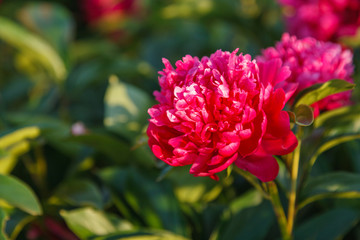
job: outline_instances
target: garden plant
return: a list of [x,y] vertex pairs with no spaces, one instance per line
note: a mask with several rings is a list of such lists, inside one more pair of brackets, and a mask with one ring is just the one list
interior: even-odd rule
[[255,240],[360,239],[360,92],[357,85],[360,80],[360,0],[158,0],[55,0],[39,1],[1,0],[0,5],[0,240],[20,239],[39,240],[113,240],[117,239],[140,240],[225,240],[236,239]]

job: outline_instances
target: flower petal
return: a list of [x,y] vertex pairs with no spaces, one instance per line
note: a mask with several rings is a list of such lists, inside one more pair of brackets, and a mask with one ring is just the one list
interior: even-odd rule
[[253,154],[244,158],[239,158],[239,159],[235,161],[236,166],[242,169],[251,173],[264,182],[272,181],[273,180],[277,177],[279,169],[279,166],[275,158],[271,155],[257,155]]

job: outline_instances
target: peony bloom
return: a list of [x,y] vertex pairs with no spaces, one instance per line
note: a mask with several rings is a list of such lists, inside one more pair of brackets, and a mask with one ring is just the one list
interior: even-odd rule
[[263,181],[270,181],[276,178],[278,171],[278,163],[272,155],[282,155],[292,152],[297,145],[297,139],[291,131],[288,113],[282,110],[287,100],[283,89],[273,87],[278,83],[286,79],[290,73],[287,67],[281,67],[281,61],[277,59],[264,63],[257,64],[249,55],[237,55],[237,50],[231,53],[218,50],[209,57],[204,57],[200,60],[196,57],[186,56],[181,61],[177,61],[175,70],[167,60],[163,59],[165,69],[160,74],[159,80],[161,91],[154,92],[158,104],[148,110],[151,117],[147,133],[149,137],[149,145],[155,156],[172,166],[178,166],[191,165],[190,173],[196,176],[209,176],[214,179],[218,178],[215,174],[225,169],[233,163],[242,169],[250,172]]
[[86,19],[92,26],[105,33],[107,33],[116,38],[125,33],[122,30],[124,23],[130,16],[134,16],[139,15],[141,11],[141,7],[138,0],[82,0],[82,6],[84,10]]
[[285,10],[287,28],[290,33],[300,38],[307,37],[313,37],[319,40],[326,41],[337,41],[344,36],[354,36],[360,26],[360,0],[278,0],[282,5],[286,6]]
[[[342,79],[352,83],[353,81],[351,77],[353,73],[352,54],[351,50],[345,50],[338,44],[327,42],[322,42],[310,37],[302,39],[298,39],[294,36],[285,33],[282,37],[281,41],[277,43],[275,47],[271,47],[263,50],[262,55],[256,59],[259,61],[266,61],[279,58],[282,60],[284,66],[288,66],[291,71],[291,76],[279,85],[284,88],[287,93],[294,94],[290,101],[291,102],[300,91],[315,84],[322,83],[334,79]],[[324,99],[313,104],[314,112],[316,117],[321,110],[329,110],[351,104],[350,98],[352,93],[348,91],[332,95]]]

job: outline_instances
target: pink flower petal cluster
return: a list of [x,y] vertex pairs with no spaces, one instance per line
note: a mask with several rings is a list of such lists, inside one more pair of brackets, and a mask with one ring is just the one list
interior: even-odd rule
[[278,0],[282,5],[287,6],[286,17],[286,22],[289,33],[301,38],[306,37],[313,37],[319,40],[326,41],[332,41],[337,42],[342,36],[352,36],[356,34],[357,30],[360,26],[360,0]]
[[82,0],[82,8],[83,8],[86,20],[93,29],[99,32],[105,36],[111,41],[123,43],[131,40],[131,32],[125,27],[128,21],[137,21],[141,19],[145,12],[140,0]]
[[192,165],[189,172],[195,176],[209,176],[214,179],[218,178],[215,174],[225,169],[233,163],[242,169],[250,172],[263,181],[270,181],[277,177],[279,167],[273,155],[282,155],[292,152],[297,145],[297,140],[290,128],[289,115],[282,110],[286,102],[285,90],[273,87],[286,79],[290,73],[288,67],[281,67],[281,61],[277,59],[258,64],[249,55],[237,54],[237,50],[230,52],[218,50],[209,57],[198,58],[187,55],[182,60],[177,61],[175,70],[167,59],[162,59],[166,69],[160,72],[159,82],[162,90],[154,92],[158,104],[148,110],[151,117],[147,133],[149,137],[148,143],[155,156],[172,166]]
[[[280,42],[276,43],[275,47],[270,47],[262,51],[262,55],[257,58],[258,61],[267,61],[271,59],[281,59],[284,66],[290,67],[291,75],[284,82],[280,83],[281,87],[285,89],[287,95],[291,96],[290,104],[298,93],[302,90],[315,84],[322,83],[334,79],[342,79],[347,81],[353,83],[352,75],[354,70],[352,62],[352,52],[343,48],[338,44],[330,42],[322,42],[310,37],[302,39],[298,39],[294,36],[284,33]],[[319,111],[332,109],[351,104],[351,92],[349,91],[332,95],[313,104],[315,117],[319,114]]]
[[92,23],[95,23],[104,18],[118,17],[127,13],[134,11],[136,1],[134,0],[87,0],[83,1],[83,6],[88,21]]

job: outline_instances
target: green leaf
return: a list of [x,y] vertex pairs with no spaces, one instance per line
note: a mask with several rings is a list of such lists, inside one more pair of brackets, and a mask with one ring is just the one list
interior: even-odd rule
[[346,35],[340,38],[340,42],[341,42],[347,46],[348,46],[354,49],[360,46],[360,30],[358,27],[357,30],[355,34],[353,35]]
[[0,175],[0,199],[4,200],[9,204],[13,206],[17,207],[28,213],[32,215],[38,215],[42,214],[42,209],[40,204],[36,196],[30,187],[23,182],[16,178],[11,176]]
[[0,137],[0,149],[5,149],[10,147],[13,145],[15,145],[20,142],[27,139],[33,139],[39,136],[40,134],[40,129],[37,127],[25,127],[20,129],[19,129]]
[[344,172],[334,172],[323,175],[309,179],[306,183],[301,193],[300,198],[301,201],[298,206],[299,209],[315,201],[327,198],[360,198],[360,175],[352,173]]
[[[246,205],[250,206],[256,204],[251,203],[251,199],[255,197],[255,199],[260,196],[252,195],[248,195],[241,203],[238,211],[233,213],[233,214],[230,218],[224,219],[220,222],[220,227],[210,239],[213,240],[242,239],[263,240],[268,232],[275,219],[271,206],[268,202],[264,202],[256,206],[252,207],[245,207]],[[258,204],[258,201],[254,202]],[[261,229],[258,227],[261,226]]]
[[[133,155],[136,159],[136,163],[143,168],[148,168],[159,167],[159,163],[163,164],[163,162],[161,163],[158,161],[156,161],[156,158],[150,148],[148,144],[148,137],[146,133],[147,127],[145,124],[142,134],[133,139],[133,144],[131,148],[131,151]],[[157,180],[161,180],[164,176],[165,177],[166,173],[164,171],[164,175],[161,176],[161,173]]]
[[71,144],[66,140],[70,135],[71,126],[65,122],[60,120],[59,118],[51,117],[47,115],[22,113],[10,113],[6,115],[6,120],[17,126],[29,125],[33,125],[38,127],[41,131],[42,136],[47,140],[50,145],[61,152],[65,153],[71,156],[76,157],[81,149],[81,146],[75,142]]
[[342,143],[358,139],[360,139],[360,134],[356,134],[354,135],[350,135],[338,136],[320,141],[320,144],[315,144],[315,149],[313,153],[308,156],[310,156],[307,163],[306,161],[305,164],[308,164],[309,168],[311,168],[315,163],[319,155],[328,150]]
[[351,209],[345,209],[332,209],[326,212],[316,216],[299,226],[295,228],[295,240],[301,240],[306,239],[319,240],[342,239],[347,232],[358,222],[359,218],[359,213]]
[[128,222],[112,215],[106,214],[105,212],[92,209],[93,208],[82,208],[69,211],[61,210],[60,214],[64,219],[69,228],[81,239],[87,239],[91,237],[105,235],[114,233],[120,231],[124,231],[132,229],[132,225]]
[[336,79],[334,79],[321,84],[316,84],[300,92],[295,100],[294,106],[296,107],[302,104],[306,105],[310,105],[328,96],[345,91],[352,90],[355,86],[355,84],[350,83],[344,80]]
[[104,205],[101,193],[98,188],[95,184],[88,180],[82,179],[72,179],[61,186],[56,193],[55,196],[56,197],[69,203],[76,206],[89,206],[101,209]]
[[292,121],[301,126],[308,126],[312,124],[314,120],[314,116],[313,111],[311,107],[307,105],[302,104],[297,106],[296,106],[293,112],[288,111],[290,118]]
[[28,214],[23,211],[16,208],[11,208],[13,209],[6,209],[8,217],[6,224],[5,232],[9,237],[11,239],[18,239],[17,237],[27,224],[28,224],[33,221],[38,217],[36,216],[32,216]]
[[239,197],[232,201],[229,205],[229,209],[231,212],[231,214],[233,214],[241,211],[246,208],[252,207],[260,205],[263,200],[263,198],[259,191],[258,191],[255,189],[251,190],[250,190],[244,193]]
[[179,201],[189,203],[195,203],[200,201],[202,202],[206,202],[214,200],[221,192],[222,188],[221,184],[218,182],[213,180],[209,178],[197,177],[191,176],[189,173],[189,167],[172,168],[171,166],[172,171],[165,177],[174,183],[174,190],[175,194],[179,200]]
[[350,121],[356,118],[360,118],[360,104],[356,104],[354,105],[346,106],[327,111],[321,114],[316,118],[314,122],[314,126],[317,127],[332,125],[336,124],[338,125],[336,120],[345,120]]
[[80,62],[85,61],[88,63],[90,63],[89,59],[94,59],[92,58],[98,59],[102,58],[104,55],[108,55],[113,56],[113,54],[117,52],[118,49],[114,43],[105,39],[97,38],[96,39],[92,38],[86,38],[82,39],[77,39],[70,47],[70,54],[71,60],[74,62]]
[[146,230],[140,231],[142,230],[138,230],[136,231],[124,231],[120,233],[109,234],[109,235],[98,237],[90,238],[90,240],[116,240],[120,239],[129,240],[190,240],[188,239],[178,235],[176,235],[170,232],[153,230]]
[[0,240],[8,240],[8,238],[5,232],[5,227],[7,219],[8,218],[5,212],[1,207],[0,209]]
[[278,184],[283,190],[285,192],[290,192],[291,186],[291,181],[290,172],[285,163],[283,162],[285,161],[278,160],[277,161],[279,165],[279,172],[277,178],[276,176],[276,180]]
[[360,103],[355,105],[347,106],[332,110],[331,111],[327,111],[319,115],[314,122],[314,126],[318,128],[322,127],[327,130],[327,135],[333,135],[331,136],[338,135],[349,134],[360,133]]
[[138,219],[134,217],[132,212],[128,205],[127,205],[123,199],[123,194],[125,191],[125,184],[128,174],[128,172],[126,168],[121,169],[119,168],[112,167],[110,168],[106,168],[99,172],[99,176],[112,191],[113,195],[112,198],[116,206],[125,218],[134,223],[139,223]]
[[309,172],[316,161],[319,155],[333,147],[343,143],[355,140],[360,138],[360,117],[359,113],[360,109],[360,105],[352,105],[325,112],[319,115],[316,119],[314,123],[315,128],[303,143],[302,164],[305,171]]
[[130,169],[130,173],[126,182],[125,183],[126,190],[124,196],[127,201],[133,208],[139,216],[141,216],[150,227],[169,230],[180,235],[185,235],[186,231],[184,218],[181,212],[179,203],[175,197],[171,187],[168,182],[163,181],[158,183],[153,180],[156,180],[147,177],[134,169]]
[[174,167],[170,165],[167,165],[163,167],[161,172],[157,178],[156,181],[162,181],[174,168]]
[[140,134],[142,128],[146,123],[148,117],[147,110],[151,105],[152,100],[146,93],[134,86],[122,82],[115,76],[111,76],[109,80],[109,86],[105,95],[105,116],[104,123],[106,127],[130,139],[135,137]]
[[19,129],[0,137],[0,174],[9,174],[15,166],[18,160],[18,156],[19,156],[25,153],[30,149],[30,145],[27,139],[32,139],[37,138],[40,134],[40,129],[36,127],[26,127]]
[[[132,220],[134,217],[140,219],[148,226],[153,228],[169,230],[177,234],[186,235],[186,227],[184,217],[182,214],[179,203],[174,195],[172,186],[166,181],[156,182],[156,177],[151,178],[145,174],[140,172],[134,168],[120,169],[113,168],[111,169],[107,169],[100,174],[100,176],[106,184],[114,190],[114,194],[119,200],[118,206],[120,211]],[[131,211],[128,210],[130,206]]]
[[128,162],[128,158],[130,153],[130,147],[126,143],[108,135],[97,133],[89,133],[81,135],[68,137],[67,140],[71,142],[75,142],[85,144],[102,153],[109,157],[112,160],[117,163],[124,163]]
[[67,74],[67,71],[64,63],[61,58],[53,48],[49,44],[39,37],[31,33],[22,27],[11,21],[5,18],[0,17],[0,38],[9,44],[15,47],[20,51],[30,56],[40,62],[48,71],[51,74],[59,81],[64,80]]
[[18,15],[21,22],[31,30],[42,36],[44,38],[61,54],[64,60],[68,59],[67,58],[69,44],[73,37],[74,31],[74,24],[71,18],[70,14],[65,8],[60,5],[53,3],[29,3],[18,12]]

